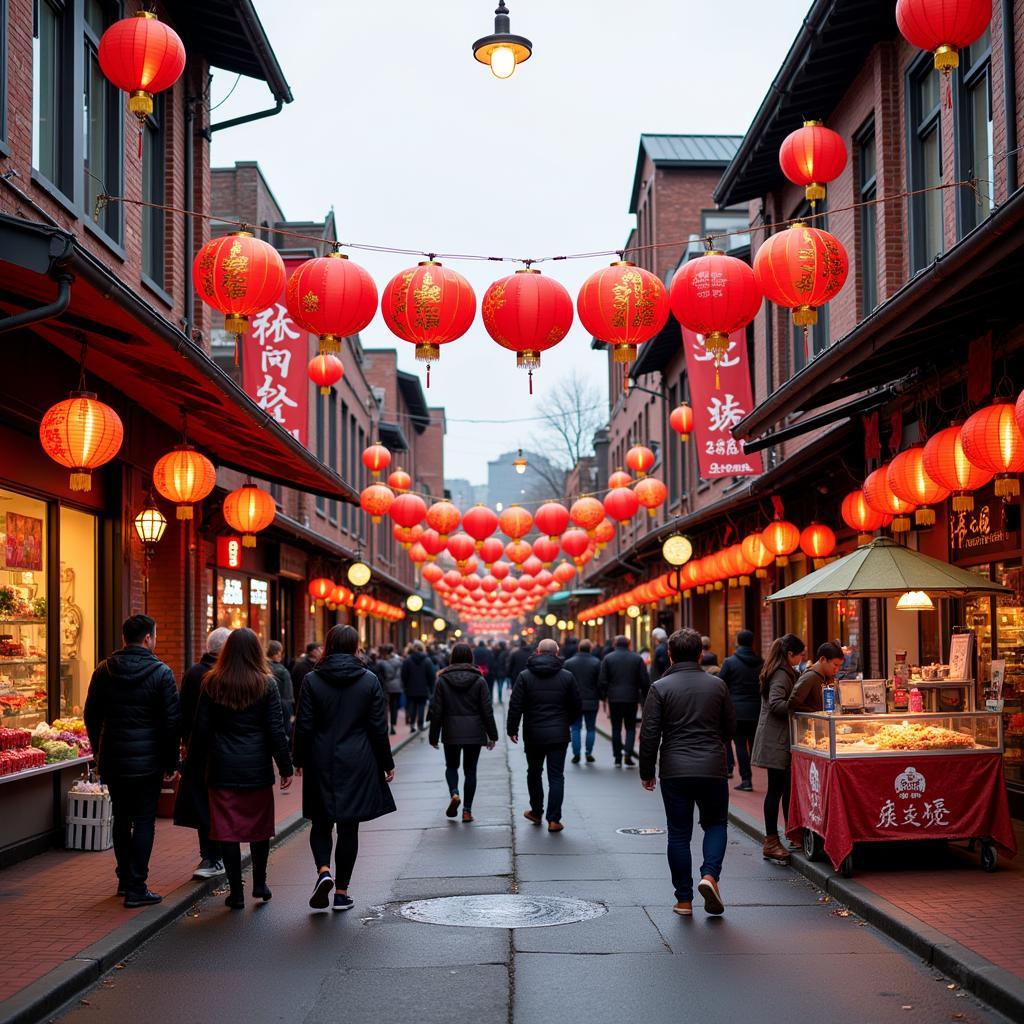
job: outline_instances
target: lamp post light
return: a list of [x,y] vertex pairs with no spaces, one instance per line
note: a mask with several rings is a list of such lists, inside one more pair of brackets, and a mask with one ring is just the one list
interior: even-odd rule
[[353,587],[360,588],[365,586],[370,580],[372,576],[372,571],[369,566],[358,558],[349,567],[347,571],[347,578]]
[[522,449],[518,449],[518,454],[517,458],[513,460],[513,464],[515,471],[518,475],[524,475],[528,465],[528,460],[524,457]]
[[691,559],[693,552],[692,544],[687,537],[679,534],[673,534],[665,540],[662,546],[662,556],[664,561],[675,568],[675,588],[677,596],[681,594],[681,568]]
[[499,4],[495,12],[494,33],[478,39],[473,45],[473,53],[476,60],[489,65],[493,75],[500,79],[506,79],[512,76],[517,65],[529,59],[532,54],[532,43],[526,37],[510,34],[510,16],[504,0],[499,0]]
[[156,544],[161,540],[167,526],[167,520],[156,504],[151,491],[143,507],[134,518],[133,522],[136,533],[143,545],[144,553],[143,583],[144,587],[144,612],[148,615],[148,602],[150,566]]

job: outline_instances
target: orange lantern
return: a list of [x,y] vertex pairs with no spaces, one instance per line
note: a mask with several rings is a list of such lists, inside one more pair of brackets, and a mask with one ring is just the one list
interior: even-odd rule
[[1020,495],[1019,473],[1024,472],[1024,441],[1016,418],[1014,405],[1007,403],[997,403],[983,408],[969,417],[962,427],[961,436],[964,451],[968,459],[983,470],[991,470],[995,475],[994,493],[1000,497]]
[[442,579],[444,572],[436,563],[431,562],[423,566],[421,572],[423,579],[432,584],[435,584]]
[[559,540],[554,540],[543,535],[533,542],[533,552],[540,560],[543,566],[547,567],[551,565],[558,556],[560,549],[560,545]]
[[591,539],[597,546],[598,550],[603,550],[610,541],[614,539],[616,531],[615,526],[608,518],[604,517],[590,533]]
[[841,137],[834,131],[825,127],[820,120],[803,121],[803,126],[789,134],[780,147],[779,159],[780,167],[787,179],[805,189],[805,197],[813,206],[815,202],[826,198],[826,184],[838,177],[846,166],[847,150]]
[[193,505],[209,495],[216,483],[216,471],[211,461],[187,444],[181,444],[159,459],[153,469],[153,485],[162,496],[176,505],[176,516],[180,521],[193,519]]
[[534,521],[538,530],[547,536],[549,540],[557,540],[565,530],[568,525],[570,517],[569,510],[559,502],[547,502],[539,507],[534,516]]
[[635,445],[626,452],[626,465],[641,479],[646,476],[647,471],[654,465],[655,459],[654,452],[648,447],[641,445]]
[[382,472],[387,469],[393,459],[389,450],[378,441],[364,449],[361,457],[363,466],[376,478],[380,476]]
[[949,495],[949,491],[931,478],[924,466],[922,447],[913,447],[895,456],[889,466],[887,473],[887,482],[896,496],[917,506],[915,513],[915,523],[919,526],[930,526],[935,524],[935,512],[930,506],[942,501]]
[[694,429],[694,417],[692,409],[688,403],[684,402],[671,411],[669,420],[671,428],[678,433],[682,442],[687,442]]
[[57,463],[71,470],[69,485],[72,491],[91,491],[91,472],[116,457],[123,440],[123,424],[114,409],[99,400],[94,392],[76,391],[68,398],[50,407],[43,416],[39,428],[40,442],[47,455]]
[[408,558],[418,567],[429,560],[429,555],[421,542],[417,541],[410,546]]
[[518,541],[529,532],[533,524],[533,518],[527,510],[517,504],[513,504],[504,510],[499,517],[499,527],[504,535],[514,541]]
[[640,505],[646,508],[649,517],[653,517],[656,513],[657,508],[664,504],[668,496],[667,486],[660,480],[653,477],[646,477],[638,482],[635,486],[634,491]]
[[360,493],[360,505],[364,512],[371,516],[371,521],[375,524],[379,523],[383,516],[387,514],[396,498],[395,494],[383,484],[376,483],[368,486]]
[[774,559],[774,554],[766,548],[760,533],[755,532],[747,536],[741,541],[740,545],[743,556],[747,562],[755,567],[755,575],[759,578],[767,578],[766,568],[771,565]]
[[633,479],[630,474],[623,471],[621,467],[609,476],[608,483],[609,489],[625,487],[630,487],[633,483]]
[[553,574],[554,578],[561,584],[566,584],[572,580],[576,573],[575,567],[569,563],[563,561],[554,569]]
[[395,538],[407,551],[413,543],[417,541],[424,532],[422,526],[416,524],[415,526],[407,527],[395,525],[392,531]]
[[[968,459],[963,449],[960,425],[953,425],[936,433],[925,444],[923,456],[925,470],[936,483],[952,492],[951,504],[954,511],[971,511],[974,507],[974,498],[970,492],[987,484],[992,478],[994,472],[977,466]],[[1018,411],[1018,426],[1020,422],[1020,415]]]
[[173,29],[157,19],[154,13],[143,10],[130,17],[117,21],[104,32],[100,40],[97,57],[104,75],[119,89],[129,94],[128,110],[142,120],[153,112],[153,94],[164,91],[177,83],[185,67],[186,53],[181,39]]
[[863,545],[870,542],[872,532],[888,525],[892,520],[892,515],[879,512],[868,504],[863,490],[859,489],[848,494],[843,500],[841,507],[841,514],[844,521],[850,528],[859,531],[858,544]]
[[242,543],[244,547],[256,547],[255,534],[263,530],[273,522],[276,514],[276,502],[269,493],[254,485],[250,480],[244,486],[233,491],[225,497],[222,511],[226,523],[234,530],[242,534]]
[[574,502],[570,509],[570,518],[573,524],[589,532],[593,530],[605,517],[604,505],[599,500],[593,497],[583,497]]
[[520,567],[532,554],[532,546],[530,543],[517,539],[509,542],[505,547],[505,555],[510,561]]
[[445,499],[432,504],[426,511],[426,520],[429,526],[437,532],[441,540],[447,544],[448,536],[458,527],[461,517],[461,513],[455,505]]
[[821,568],[832,554],[836,545],[836,538],[834,532],[828,527],[819,523],[811,523],[800,535],[800,546],[805,555],[813,559],[814,568]]
[[389,514],[395,524],[407,528],[412,528],[420,524],[426,513],[425,501],[417,495],[408,493],[396,497],[389,510]]
[[292,273],[287,285],[286,302],[289,313],[296,324],[319,338],[319,353],[335,353],[341,350],[340,339],[354,336],[367,327],[372,320],[377,308],[377,288],[369,273],[342,253],[336,251],[304,262]]
[[501,560],[497,560],[490,566],[490,571],[493,576],[500,581],[506,579],[509,575],[511,571],[511,566],[506,562]]
[[308,375],[310,380],[319,387],[320,395],[329,395],[334,384],[338,383],[345,376],[342,361],[332,354],[322,354],[315,355],[308,365]]
[[322,605],[331,596],[335,586],[333,581],[324,577],[320,577],[310,581],[308,588],[308,594],[315,600],[317,604]]
[[884,464],[868,475],[863,483],[863,491],[866,502],[876,512],[893,516],[892,525],[893,534],[908,532],[911,524],[909,516],[914,510],[914,505],[897,496],[888,482],[888,464]]
[[632,518],[639,508],[639,501],[635,492],[629,487],[616,487],[609,491],[604,500],[604,507],[607,515],[622,524]]
[[504,546],[502,542],[499,538],[491,536],[485,539],[479,546],[479,556],[486,568],[490,569],[492,565],[501,558],[504,551]]
[[794,552],[800,543],[800,531],[796,526],[786,520],[776,519],[761,533],[761,538],[764,545],[775,557],[776,566],[784,566],[788,564],[788,556]]
[[400,494],[409,490],[412,485],[412,481],[410,475],[402,469],[396,468],[389,476],[387,482],[389,487],[395,492]]

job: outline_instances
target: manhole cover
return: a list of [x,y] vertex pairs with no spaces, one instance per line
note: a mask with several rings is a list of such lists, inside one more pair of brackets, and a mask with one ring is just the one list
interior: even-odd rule
[[615,830],[620,835],[641,836],[664,835],[667,830],[655,827],[628,827]]
[[459,896],[416,901],[403,905],[400,910],[402,916],[414,922],[464,927],[480,927],[509,929],[556,926],[590,920],[607,913],[607,907],[600,903],[579,899],[556,897],[506,894]]

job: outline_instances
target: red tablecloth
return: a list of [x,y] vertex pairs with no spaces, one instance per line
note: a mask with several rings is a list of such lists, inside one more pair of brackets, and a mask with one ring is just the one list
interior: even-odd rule
[[1000,754],[943,755],[908,752],[896,756],[829,759],[793,750],[790,809],[786,835],[797,840],[805,827],[824,837],[824,849],[836,870],[858,842],[905,841],[915,839],[948,840],[989,837],[1009,856],[1016,855],[1016,842],[1011,824]]

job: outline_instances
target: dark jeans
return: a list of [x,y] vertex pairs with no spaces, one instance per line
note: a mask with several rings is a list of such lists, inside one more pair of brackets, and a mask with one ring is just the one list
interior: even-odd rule
[[757,726],[757,722],[752,720],[738,720],[736,724],[736,730],[734,741],[737,762],[739,767],[741,780],[748,783],[752,780],[752,772],[750,759]]
[[390,725],[393,730],[397,725],[399,713],[402,697],[402,693],[388,693],[388,697],[390,720]]
[[105,778],[111,796],[113,817],[112,834],[119,881],[128,895],[141,894],[147,890],[148,866],[154,842],[156,817],[161,785],[161,776],[156,775],[136,778]]
[[563,743],[552,745],[537,745],[527,746],[525,750],[528,765],[527,780],[531,809],[537,816],[544,816],[544,790],[542,778],[546,762],[548,785],[549,786],[546,820],[550,822],[560,822],[564,795],[564,770],[567,746]]
[[496,679],[497,691],[497,695],[498,703],[503,703],[503,689],[507,683],[511,689],[511,680],[506,677],[499,677]]
[[[634,756],[637,724],[637,714],[638,706],[636,702],[609,702],[609,709],[612,737],[613,754],[616,760],[620,760],[623,755]],[[623,743],[623,730],[625,734],[625,742]]]
[[580,756],[581,750],[581,735],[584,723],[586,724],[586,745],[585,749],[588,756],[592,754],[594,748],[596,736],[596,721],[597,709],[583,711],[580,717],[571,725],[571,742],[574,756]]
[[407,697],[406,707],[407,711],[407,720],[411,727],[422,729],[424,728],[424,719],[428,698],[422,697]]
[[[232,895],[239,895],[243,892],[241,857],[241,844],[236,842],[225,842],[220,844],[226,873]],[[252,870],[252,879],[254,888],[263,886],[266,882],[270,843],[269,839],[250,843]]]
[[333,830],[336,825],[338,834],[335,852],[335,884],[337,889],[347,890],[358,853],[358,838],[359,822],[350,820],[336,822],[328,819],[314,819],[311,824],[309,842],[317,868],[329,866],[333,841]]
[[788,822],[790,797],[790,767],[783,769],[767,768],[768,786],[764,801],[765,832],[767,837],[778,836],[778,815],[780,803],[785,817]]
[[471,811],[477,785],[477,766],[482,746],[478,744],[471,745],[445,744],[444,749],[446,768],[445,776],[451,796],[459,793],[459,769],[461,760],[464,776],[464,787],[462,791],[463,804],[466,811]]
[[200,855],[201,859],[213,861],[218,861],[222,860],[222,854],[221,845],[218,841],[210,839],[208,826],[200,824],[198,827],[198,832]]
[[666,813],[668,832],[668,858],[676,899],[680,901],[693,901],[693,888],[691,846],[694,807],[698,807],[700,825],[703,831],[703,862],[700,869],[700,876],[711,875],[717,882],[720,877],[727,844],[727,828],[729,789],[727,780],[703,777],[681,777],[677,778],[661,778],[660,786]]

